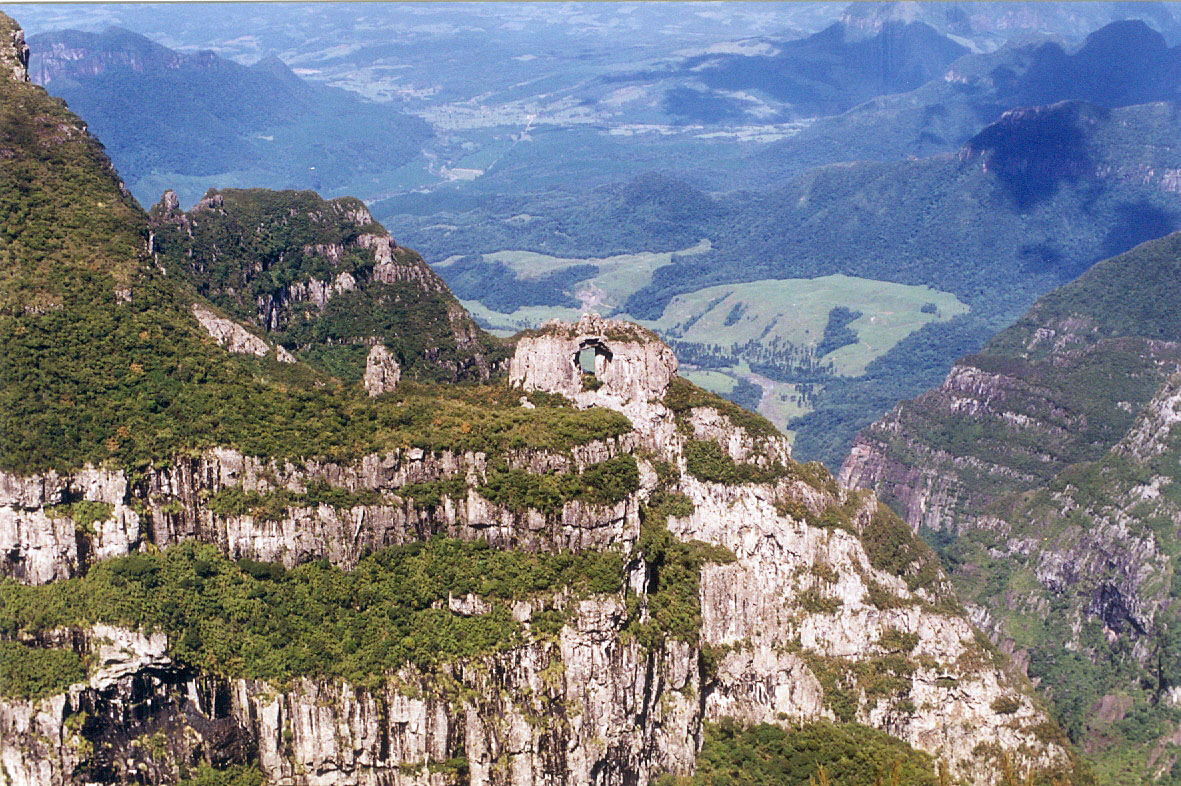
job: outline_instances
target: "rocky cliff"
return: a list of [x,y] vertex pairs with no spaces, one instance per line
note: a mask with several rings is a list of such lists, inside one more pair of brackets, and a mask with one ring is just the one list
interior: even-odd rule
[[[227,556],[295,565],[320,558],[350,569],[372,551],[437,535],[488,542],[493,548],[622,554],[616,591],[581,597],[567,589],[526,595],[510,606],[522,643],[423,669],[407,664],[366,690],[311,674],[281,685],[195,669],[174,655],[180,631],[149,636],[124,627],[19,628],[20,641],[71,647],[92,664],[86,681],[51,697],[3,704],[3,759],[12,783],[66,782],[70,779],[170,781],[180,761],[256,761],[270,780],[306,784],[452,782],[460,771],[473,783],[647,783],[657,772],[691,773],[704,724],[734,717],[744,723],[784,724],[822,718],[873,725],[939,757],[972,782],[987,782],[1002,750],[1025,766],[1065,770],[1071,759],[1021,678],[1004,670],[961,612],[932,555],[869,496],[843,491],[817,466],[795,465],[784,442],[765,423],[676,379],[668,347],[630,325],[589,318],[521,342],[512,365],[523,394],[561,396],[555,364],[577,362],[570,350],[591,341],[620,371],[601,368],[602,390],[575,394],[576,407],[614,406],[630,414],[633,430],[616,438],[573,446],[568,452],[434,453],[412,450],[365,457],[355,464],[267,462],[222,449],[137,475],[95,469],[3,478],[6,568],[23,582],[60,581],[121,554],[175,548],[189,538],[211,543]],[[528,479],[589,473],[623,457],[635,460],[637,485],[612,505],[573,499],[549,508],[498,495],[497,472]],[[712,548],[690,584],[689,620],[662,618],[673,570],[652,544],[663,527],[673,542]],[[449,613],[462,616],[495,614],[496,598],[450,596]],[[557,632],[541,633],[535,616],[549,607],[565,610]],[[314,488],[338,490],[336,504],[309,504]],[[252,497],[254,508],[232,510],[225,500]],[[263,501],[278,494],[289,504],[272,513]],[[653,374],[625,378],[623,370],[646,366]]]
[[1080,280],[1042,299],[1014,326],[956,366],[940,388],[902,405],[860,435],[840,474],[842,483],[875,491],[942,550],[977,621],[1039,680],[1071,733],[1100,763],[1137,749],[1137,763],[1149,776],[1169,770],[1175,760],[1164,742],[1174,731],[1173,686],[1181,682],[1178,669],[1175,540],[1181,518],[1177,497],[1176,389],[1181,360],[1181,328],[1177,315],[1181,236],[1171,235],[1096,266]]
[[397,245],[358,199],[323,200],[313,193],[230,189],[210,192],[188,212],[181,211],[178,198],[169,190],[152,209],[152,251],[159,266],[190,281],[196,290],[235,317],[264,330],[309,363],[353,382],[362,380],[368,349],[382,343],[410,378],[447,380],[486,380],[502,365],[506,354],[498,341],[477,327],[440,278],[414,252]]

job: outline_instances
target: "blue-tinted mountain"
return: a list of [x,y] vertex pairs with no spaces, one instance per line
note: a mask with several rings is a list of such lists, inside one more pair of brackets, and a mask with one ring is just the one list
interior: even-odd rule
[[1034,36],[1052,36],[1069,41],[1079,41],[1092,32],[1113,21],[1139,19],[1163,34],[1173,43],[1181,43],[1181,25],[1169,2],[1141,2],[1092,0],[1088,2],[990,2],[986,0],[972,0],[968,2],[898,2],[852,3],[842,12],[841,21],[858,29],[873,28],[891,20],[924,22],[943,34],[969,41],[976,51],[989,51],[1009,41],[1019,41]]
[[829,115],[844,111],[874,96],[915,89],[943,72],[954,60],[967,53],[967,49],[922,23],[888,22],[867,36],[840,22],[802,40],[775,43],[776,52],[768,55],[705,55],[687,59],[681,66],[682,71],[691,73],[710,88],[731,91],[755,91],[790,105],[795,116]]
[[274,187],[312,187],[332,195],[376,170],[395,168],[415,157],[432,132],[423,121],[362,99],[346,91],[303,81],[278,59],[271,56],[248,68],[208,52],[190,54],[173,51],[137,34],[114,28],[100,34],[65,31],[31,37],[31,77],[55,95],[64,98],[106,144],[108,153],[140,201],[149,205],[165,187],[174,187],[186,203],[194,202],[210,186],[246,182]]
[[840,115],[822,118],[792,137],[756,155],[754,169],[763,170],[768,181],[795,175],[811,167],[844,160],[888,160],[911,156],[928,156],[954,150],[1007,110],[1077,100],[1109,108],[1181,99],[1181,45],[1170,48],[1163,35],[1141,20],[1115,21],[1090,34],[1076,51],[1055,42],[1010,45],[992,53],[966,55],[924,86],[909,92],[876,97]]

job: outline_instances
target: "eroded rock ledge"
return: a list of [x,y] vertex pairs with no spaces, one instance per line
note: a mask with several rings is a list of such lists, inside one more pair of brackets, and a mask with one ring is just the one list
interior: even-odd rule
[[[871,494],[845,491],[816,469],[796,466],[782,437],[738,426],[724,401],[671,409],[665,398],[676,381],[672,351],[640,328],[589,316],[574,325],[553,325],[519,342],[511,377],[523,390],[565,394],[579,407],[608,406],[628,414],[635,430],[621,437],[556,453],[522,450],[496,456],[403,450],[345,465],[307,461],[298,467],[217,449],[136,475],[98,469],[27,476],[0,475],[0,544],[3,572],[33,584],[77,574],[94,560],[194,538],[215,544],[228,555],[294,564],[316,556],[350,568],[365,551],[441,533],[505,548],[548,550],[619,549],[627,567],[619,592],[582,599],[536,598],[537,607],[572,602],[571,615],[556,636],[531,636],[520,647],[439,666],[428,674],[406,667],[369,692],[333,680],[299,679],[283,686],[197,674],[170,660],[166,641],[131,631],[98,628],[61,632],[58,643],[97,657],[89,680],[47,700],[0,702],[0,758],[13,785],[66,783],[76,771],[110,783],[138,770],[154,781],[170,778],[178,761],[257,761],[273,782],[300,786],[470,783],[475,784],[648,784],[659,772],[691,773],[705,723],[731,717],[746,723],[785,723],[823,718],[853,720],[880,728],[950,763],[955,774],[979,786],[992,782],[999,750],[1008,752],[1020,767],[1067,768],[1070,753],[1039,731],[1050,724],[1022,679],[999,665],[948,593],[945,580],[932,565],[921,582],[866,545],[880,510]],[[700,628],[691,641],[670,637],[650,648],[625,630],[631,614],[646,621],[655,574],[637,549],[644,505],[674,489],[688,505],[666,522],[672,536],[720,547],[735,559],[700,569]],[[530,473],[577,471],[625,454],[637,461],[640,487],[614,506],[573,499],[549,513],[495,505],[477,491],[494,463]],[[362,495],[355,507],[296,506],[271,519],[220,510],[214,502],[225,490],[303,493],[316,483]],[[754,468],[746,482],[703,481],[690,461],[708,443],[717,463]],[[587,389],[576,356],[587,347],[595,351],[597,389]],[[486,614],[489,605],[475,596],[448,600],[453,614]],[[412,485],[463,479],[439,491],[437,501],[417,503]],[[98,519],[78,522],[76,499],[100,504]],[[534,601],[512,609],[514,619],[529,625]],[[158,734],[155,752],[134,741]]]

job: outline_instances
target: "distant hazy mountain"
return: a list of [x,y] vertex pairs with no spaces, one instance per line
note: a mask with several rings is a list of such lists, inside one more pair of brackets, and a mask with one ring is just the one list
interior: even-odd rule
[[1181,45],[1170,49],[1162,35],[1143,21],[1116,21],[1089,35],[1075,51],[1053,42],[1009,45],[993,53],[967,55],[922,87],[909,92],[876,97],[840,115],[821,118],[791,138],[775,143],[755,157],[755,171],[764,170],[769,181],[798,173],[810,167],[842,160],[888,160],[911,156],[928,156],[955,149],[1003,112],[1019,107],[1048,104],[1066,100],[1082,100],[1108,108],[1181,99]]
[[1177,2],[1106,2],[1093,0],[1089,2],[922,2],[852,3],[844,11],[840,20],[854,28],[875,29],[889,21],[924,22],[944,34],[969,41],[973,47],[988,49],[1006,41],[1037,36],[1051,35],[1070,40],[1077,40],[1110,22],[1135,19],[1143,21],[1175,43],[1181,43],[1181,22],[1176,14]]
[[[742,54],[702,55],[690,58],[680,65],[681,74],[691,74],[710,88],[726,91],[754,91],[789,105],[793,116],[806,117],[839,113],[874,96],[914,89],[943,72],[949,64],[969,50],[922,23],[888,22],[867,34],[840,22],[804,39],[768,44],[775,50],[768,54]],[[673,107],[671,113],[691,114],[690,109]]]
[[150,205],[165,187],[174,187],[186,204],[193,202],[210,186],[248,182],[256,185],[314,187],[332,195],[376,171],[395,168],[414,157],[432,133],[425,122],[382,105],[370,103],[347,91],[304,82],[274,56],[247,68],[209,52],[184,55],[134,33],[114,28],[100,34],[65,31],[31,37],[31,78],[67,102],[105,143],[109,154],[139,201]]

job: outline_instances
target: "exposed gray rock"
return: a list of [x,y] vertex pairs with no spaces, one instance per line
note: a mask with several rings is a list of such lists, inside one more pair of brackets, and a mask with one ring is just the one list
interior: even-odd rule
[[12,80],[20,82],[26,82],[30,81],[28,70],[30,51],[26,44],[23,30],[10,19],[6,17],[0,22],[4,29],[4,36],[7,40],[0,43],[0,67],[8,69]]
[[266,341],[250,332],[243,326],[227,318],[221,317],[199,303],[193,303],[192,312],[198,322],[217,343],[231,353],[252,355],[260,357],[265,357],[274,351],[276,359],[285,363],[294,363],[295,359],[286,349],[277,346],[273,348]]
[[[509,372],[510,383],[528,391],[541,391],[561,394],[575,401],[581,406],[605,406],[620,409],[631,403],[645,403],[662,399],[677,368],[677,362],[674,353],[652,333],[634,324],[604,319],[595,314],[585,314],[576,324],[549,321],[534,335],[527,335],[519,339]],[[585,386],[579,356],[585,349],[594,352],[594,377],[599,385],[596,390]]]
[[[634,432],[560,453],[521,449],[496,457],[405,449],[343,465],[308,460],[298,467],[218,449],[148,470],[132,486],[121,472],[92,471],[24,477],[0,475],[0,529],[3,571],[33,584],[83,571],[95,553],[112,555],[193,538],[216,544],[226,555],[295,564],[319,556],[348,569],[367,551],[440,533],[501,547],[540,550],[620,549],[629,559],[624,591],[575,601],[566,594],[522,600],[510,612],[525,626],[541,608],[566,608],[572,613],[557,637],[539,636],[506,651],[439,666],[428,674],[405,667],[372,692],[330,680],[301,679],[285,685],[196,677],[168,661],[160,639],[133,632],[83,631],[71,634],[96,666],[89,683],[40,702],[0,701],[0,755],[15,786],[63,782],[84,762],[85,735],[70,718],[84,710],[115,736],[119,772],[146,771],[166,780],[178,761],[256,759],[273,782],[302,786],[444,784],[448,764],[463,756],[471,783],[522,786],[563,783],[646,786],[658,772],[692,773],[704,723],[731,717],[745,723],[785,723],[837,717],[831,686],[834,673],[852,702],[840,711],[942,757],[968,784],[986,786],[996,773],[979,752],[986,743],[1007,751],[1019,766],[1066,767],[1067,751],[1033,731],[1048,720],[1030,697],[1028,685],[996,665],[962,613],[940,604],[943,580],[911,590],[902,578],[875,568],[858,534],[877,510],[874,498],[787,474],[774,483],[727,485],[702,482],[685,473],[684,447],[688,438],[715,440],[737,461],[788,462],[787,442],[778,436],[753,437],[713,408],[695,410],[679,425],[661,401],[676,366],[667,347],[638,328],[589,317],[574,326],[553,326],[518,349],[513,375],[523,389],[569,392],[579,406],[612,406],[632,418]],[[655,575],[637,550],[641,508],[658,486],[655,459],[681,470],[676,486],[693,504],[693,513],[667,522],[673,536],[720,546],[735,560],[704,565],[700,583],[701,632],[692,641],[671,637],[648,651],[624,627],[647,622]],[[620,503],[606,506],[571,500],[557,514],[503,509],[476,492],[493,458],[533,473],[576,471],[624,452],[637,456],[641,488]],[[214,514],[207,501],[225,489],[303,492],[311,482],[378,493],[376,500],[347,509],[293,507],[277,521]],[[79,497],[111,504],[112,516],[84,538],[45,510],[59,500]],[[612,360],[601,365],[602,389],[569,391],[574,355],[588,338],[603,342]],[[469,489],[426,509],[398,493],[405,485],[451,477],[465,477]],[[891,653],[908,663],[883,696],[856,675],[879,669]],[[151,761],[131,741],[149,730],[167,731],[167,752]],[[447,598],[446,609],[461,615],[486,614],[492,605],[475,594]],[[848,529],[820,525],[818,516],[834,506],[848,512]],[[992,706],[1001,697],[1016,700],[1017,711],[1000,714]],[[133,498],[143,506],[143,519],[130,510]]]
[[395,357],[380,343],[371,348],[366,361],[366,368],[363,380],[363,386],[370,396],[377,396],[391,391],[395,389],[401,377],[401,370]]

